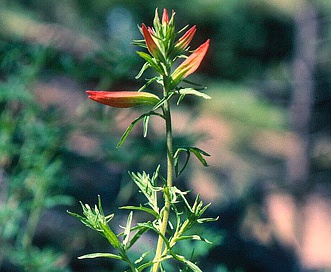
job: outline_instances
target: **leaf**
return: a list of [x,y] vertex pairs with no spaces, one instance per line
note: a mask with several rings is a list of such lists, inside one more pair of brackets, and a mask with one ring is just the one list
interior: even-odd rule
[[161,218],[160,217],[159,214],[152,209],[146,207],[140,206],[141,207],[133,206],[124,206],[119,208],[121,209],[136,210],[145,212],[149,213],[155,217],[157,219]]
[[145,232],[149,230],[148,228],[140,226],[138,226],[133,229],[137,231],[133,234],[133,235],[127,247],[127,249],[128,249],[133,246],[135,242],[139,239],[141,235],[145,233]]
[[169,240],[152,224],[149,220],[149,222],[143,223],[138,223],[139,226],[142,226],[152,230],[163,239],[164,242],[168,249],[170,248]]
[[137,91],[139,92],[143,91],[145,88],[153,82],[159,79],[158,78],[157,76],[155,77],[150,79]]
[[147,62],[149,63],[151,67],[155,69],[158,73],[163,74],[164,74],[164,72],[162,68],[161,69],[157,63],[156,63],[154,58],[148,54],[144,52],[139,51],[139,52],[136,53],[141,57]]
[[149,252],[145,252],[133,263],[138,264],[149,254]]
[[[190,157],[190,153],[188,149],[187,151],[187,148],[178,148],[174,155],[174,157],[175,173],[177,177],[184,171],[188,163]],[[179,156],[181,152],[186,152],[186,159],[184,163],[184,164],[180,170],[179,169]]]
[[204,98],[205,99],[211,99],[211,97],[210,96],[195,89],[191,88],[182,88],[184,89],[179,89],[178,92],[180,95],[180,96],[177,102],[177,105],[181,104],[180,103],[186,95],[192,95]]
[[118,141],[117,148],[118,148],[122,145],[128,136],[129,134],[135,126],[136,125],[143,119],[147,116],[153,115],[158,116],[164,118],[163,115],[160,114],[153,111],[149,111],[151,112],[145,113],[143,114],[134,120],[129,126],[126,130],[121,137],[119,143]]
[[131,211],[129,214],[127,221],[127,222],[124,233],[124,237],[123,244],[126,249],[126,247],[129,241],[131,228],[133,212]]
[[177,254],[170,250],[169,251],[169,252],[174,258],[175,259],[178,261],[183,263],[189,267],[192,271],[197,272],[202,272],[202,271],[197,265],[192,262],[188,260],[183,256]]
[[177,241],[188,240],[196,240],[205,242],[209,244],[212,244],[212,242],[198,235],[190,235],[186,236],[181,236],[176,239],[176,243]]
[[142,115],[134,120],[129,126],[123,134],[121,138],[120,139],[119,143],[117,144],[117,148],[121,146],[124,142],[129,134],[138,122],[143,118],[144,118],[145,114]]
[[189,150],[191,152],[196,156],[203,165],[207,167],[208,165],[206,161],[203,157],[204,156],[209,156],[211,155],[206,152],[196,147],[190,147]]
[[152,178],[150,178],[149,174],[144,173],[146,172],[140,173],[129,173],[130,176],[139,188],[141,192],[145,195],[148,200],[148,204],[152,207],[155,212],[157,213],[159,212],[157,200],[157,191],[163,190],[161,189],[163,188],[156,187],[156,181],[158,177],[159,173],[160,166],[159,165],[154,173]]
[[158,103],[154,105],[153,110],[155,110],[159,108],[167,101],[176,93],[173,92],[169,92],[169,94],[161,99]]
[[[193,153],[199,160],[204,166],[208,166],[207,162],[206,161],[203,157],[204,156],[210,156],[208,153],[196,147],[181,147],[177,149],[174,155],[174,160],[175,170],[176,176],[179,176],[185,169],[187,165],[190,158],[190,154]],[[180,170],[179,169],[179,157],[181,152],[185,152],[187,156],[185,161],[184,164]]]
[[146,115],[143,119],[143,136],[145,137],[147,136],[148,126],[150,118],[150,115]]
[[89,259],[102,257],[106,258],[110,258],[119,260],[123,260],[124,259],[120,256],[115,254],[107,253],[90,253],[92,254],[88,254],[78,257],[78,259]]
[[150,63],[149,62],[145,62],[145,63],[142,67],[141,69],[135,78],[138,79],[139,79],[144,72],[146,70],[150,67],[151,67]]

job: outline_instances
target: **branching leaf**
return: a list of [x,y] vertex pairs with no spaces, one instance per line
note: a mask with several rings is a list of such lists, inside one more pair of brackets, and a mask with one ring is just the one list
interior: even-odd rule
[[136,183],[140,190],[146,197],[148,199],[148,203],[158,215],[159,211],[157,201],[157,192],[163,189],[158,187],[157,186],[157,179],[159,175],[159,172],[160,166],[158,166],[151,179],[148,173],[147,175],[145,172],[141,173],[129,173],[129,174],[134,182]]
[[[188,162],[190,158],[190,154],[193,153],[199,160],[204,166],[208,166],[207,162],[206,161],[203,157],[204,156],[210,156],[208,153],[196,147],[181,147],[177,149],[174,155],[174,161],[176,176],[178,176],[184,171],[187,166]],[[181,151],[186,153],[186,159],[182,167],[180,169],[179,166],[179,159]]]
[[194,154],[199,160],[203,165],[207,167],[208,165],[206,161],[203,157],[204,156],[209,156],[211,155],[206,152],[198,148],[194,147],[190,147],[189,150],[190,152],[194,153]]
[[117,148],[119,148],[124,142],[128,136],[129,134],[132,130],[140,121],[145,119],[146,115],[147,116],[153,115],[158,116],[163,118],[163,115],[160,114],[153,111],[149,111],[151,112],[145,113],[143,114],[134,120],[129,126],[123,134],[121,138],[120,139],[119,143],[117,144]]

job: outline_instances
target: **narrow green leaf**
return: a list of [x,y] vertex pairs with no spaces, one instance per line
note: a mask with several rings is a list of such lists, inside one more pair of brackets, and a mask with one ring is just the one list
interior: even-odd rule
[[121,146],[124,142],[129,134],[135,126],[136,125],[140,122],[139,121],[144,118],[146,114],[144,114],[140,116],[133,121],[126,130],[123,134],[118,144],[117,143],[117,148]]
[[123,243],[124,247],[126,247],[129,241],[131,228],[133,213],[132,211],[131,211],[128,216],[128,217],[124,233],[124,238]]
[[113,247],[119,249],[121,245],[121,244],[114,232],[109,228],[108,224],[100,223],[100,225],[103,231],[103,233],[106,238],[110,243]]
[[153,78],[148,80],[138,91],[138,92],[142,91],[153,82],[159,79],[157,78],[159,77],[155,77]]
[[189,235],[187,236],[181,236],[176,239],[176,243],[177,241],[188,240],[196,240],[205,242],[209,244],[211,244],[213,243],[208,240],[198,235]]
[[145,71],[150,67],[151,67],[150,63],[149,62],[145,62],[145,64],[144,64],[139,72],[135,78],[138,79],[141,77],[144,72]]
[[145,252],[133,263],[138,264],[149,254],[149,252]]
[[[190,153],[188,149],[186,148],[178,148],[174,155],[174,159],[175,173],[177,177],[184,171],[188,163],[190,157]],[[181,151],[186,153],[186,159],[183,166],[182,166],[180,170],[179,169],[179,159]]]
[[110,258],[119,260],[123,260],[123,258],[119,255],[108,253],[90,253],[92,254],[88,254],[78,257],[78,259],[87,259],[103,257],[104,258]]
[[135,228],[136,232],[135,232],[130,240],[129,245],[128,243],[127,249],[128,249],[133,246],[135,242],[139,239],[141,235],[145,233],[145,232],[149,230],[148,228],[140,226],[137,227],[139,228]]
[[133,206],[124,206],[119,208],[121,209],[136,210],[146,212],[152,215],[157,219],[161,218],[160,217],[159,214],[152,209],[146,207],[140,206],[141,207]]
[[190,147],[189,150],[191,152],[196,156],[203,165],[207,167],[208,165],[206,161],[203,157],[203,155],[206,156],[210,156],[209,154],[202,150],[198,148],[194,147]]
[[147,268],[153,265],[155,263],[153,261],[149,261],[149,262],[143,264],[138,267],[138,271],[142,271]]
[[183,83],[184,82],[191,85],[199,87],[202,87],[202,85],[198,83],[187,80],[188,79],[183,79]]
[[175,253],[170,250],[169,249],[170,254],[178,261],[183,263],[189,267],[192,271],[197,272],[202,272],[202,271],[197,265],[192,262],[188,260],[183,256],[179,255]]
[[143,136],[146,137],[147,135],[148,130],[148,126],[150,118],[150,115],[146,115],[143,120]]
[[149,63],[151,67],[155,69],[158,73],[163,74],[164,74],[164,72],[162,68],[156,63],[154,58],[148,54],[144,52],[139,51],[139,52],[136,53],[141,57],[147,62]]
[[168,249],[170,248],[169,241],[154,225],[150,222],[147,222],[143,223],[138,223],[139,226],[142,226],[152,230],[163,239],[164,242]]
[[197,223],[201,223],[200,224],[208,222],[214,222],[218,220],[220,218],[218,217],[214,218],[203,218],[197,219]]

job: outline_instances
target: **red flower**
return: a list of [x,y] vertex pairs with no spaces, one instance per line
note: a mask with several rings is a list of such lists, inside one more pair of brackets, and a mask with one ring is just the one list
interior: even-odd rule
[[196,30],[196,25],[195,25],[189,29],[178,41],[175,46],[177,48],[180,50],[185,50],[189,45],[195,34]]
[[195,72],[201,63],[204,57],[208,50],[210,41],[208,38],[208,40],[193,52],[183,63],[178,66],[176,70],[172,73],[171,78],[172,76],[172,88],[176,87],[177,85],[182,79]]
[[169,23],[169,17],[168,13],[166,9],[163,10],[162,23],[167,24]]
[[159,56],[160,52],[161,53],[158,47],[158,46],[154,40],[152,36],[152,32],[153,32],[149,27],[148,29],[144,23],[142,25],[142,31],[146,44],[147,47],[150,53],[155,57]]
[[127,91],[101,91],[87,90],[86,93],[88,93],[90,99],[109,106],[119,108],[125,108],[132,107],[140,105],[154,105],[159,102],[159,98],[155,95],[147,92]]

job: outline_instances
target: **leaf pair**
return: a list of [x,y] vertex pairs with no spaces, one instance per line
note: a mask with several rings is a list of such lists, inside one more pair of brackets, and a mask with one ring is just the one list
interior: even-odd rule
[[[178,176],[184,171],[187,166],[188,162],[190,158],[191,153],[193,153],[203,165],[203,166],[207,167],[208,165],[206,161],[203,156],[211,156],[208,153],[196,147],[181,147],[179,148],[178,148],[174,155],[174,161],[176,176]],[[186,153],[186,159],[183,166],[180,169],[179,165],[179,161],[180,155],[182,152]]]

